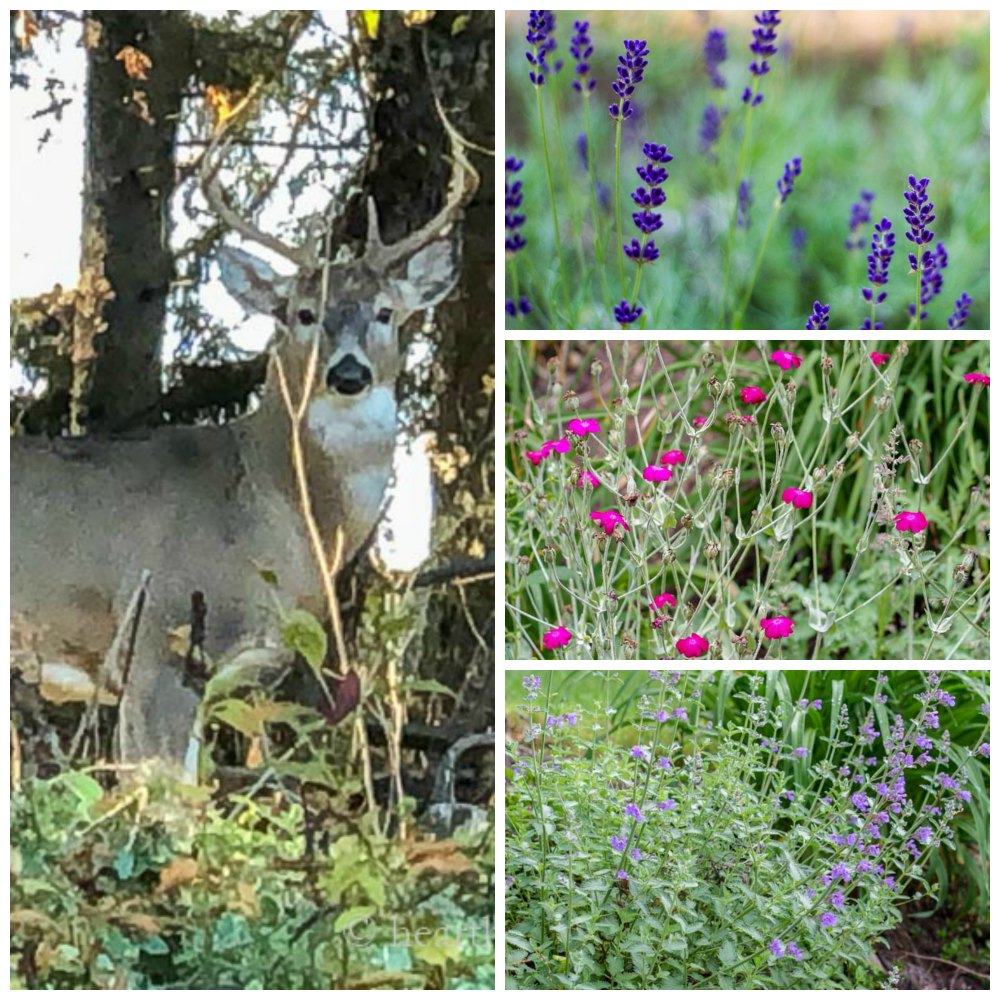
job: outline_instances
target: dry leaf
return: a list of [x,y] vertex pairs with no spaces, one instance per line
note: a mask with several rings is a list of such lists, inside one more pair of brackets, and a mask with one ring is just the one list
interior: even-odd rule
[[405,10],[401,12],[404,25],[408,27],[420,26],[427,23],[435,17],[436,11],[430,10],[415,10],[411,11]]
[[430,871],[440,874],[459,874],[472,870],[472,866],[467,858],[462,852],[458,843],[454,841],[427,841],[413,844],[406,848],[406,860],[412,872]]
[[213,117],[215,127],[219,128],[234,114],[244,96],[241,92],[231,90],[223,86],[211,84],[206,87],[205,96],[205,103]]
[[159,934],[161,929],[161,925],[158,919],[152,915],[140,913],[125,914],[118,918],[119,922],[144,934],[151,935]]
[[262,747],[262,741],[258,736],[251,739],[245,760],[245,765],[247,768],[254,769],[260,768],[264,762]]
[[192,882],[198,875],[199,867],[197,861],[192,858],[179,857],[172,860],[165,868],[161,869],[159,877],[159,892],[167,892],[176,887]]
[[126,73],[132,80],[148,80],[147,71],[152,68],[152,60],[146,54],[132,46],[124,46],[115,56],[116,61],[122,62]]
[[155,125],[155,120],[150,111],[146,92],[142,90],[133,90],[131,97],[132,103],[137,108],[138,114],[142,121],[150,125]]
[[13,33],[19,48],[23,51],[29,50],[32,45],[32,40],[39,32],[38,25],[31,10],[16,10],[14,20]]
[[83,31],[82,40],[84,48],[91,51],[97,48],[100,44],[103,32],[103,27],[101,23],[91,18],[85,18],[83,26]]
[[54,920],[44,913],[31,909],[15,909],[10,912],[10,922],[12,927],[32,927],[44,929],[52,929],[57,926]]

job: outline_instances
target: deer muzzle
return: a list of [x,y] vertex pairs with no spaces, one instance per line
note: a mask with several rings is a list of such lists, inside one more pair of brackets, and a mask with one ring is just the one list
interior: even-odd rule
[[371,369],[360,361],[352,354],[347,354],[327,370],[326,383],[328,388],[343,395],[353,396],[362,392],[372,384],[373,378]]

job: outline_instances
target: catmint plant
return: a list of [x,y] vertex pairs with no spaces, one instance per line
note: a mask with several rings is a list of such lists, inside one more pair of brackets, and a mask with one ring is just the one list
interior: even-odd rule
[[[505,919],[509,989],[851,989],[871,985],[871,955],[879,940],[901,920],[900,906],[926,892],[967,811],[984,809],[975,799],[988,785],[989,717],[969,714],[988,682],[983,673],[956,678],[931,672],[887,675],[871,671],[849,705],[842,679],[821,690],[812,678],[781,672],[650,671],[627,674],[563,672],[524,677],[519,697],[506,708],[521,735],[507,744]],[[961,711],[963,741],[952,740],[946,726]],[[794,689],[823,695],[795,698]],[[785,632],[777,618],[774,635]]]

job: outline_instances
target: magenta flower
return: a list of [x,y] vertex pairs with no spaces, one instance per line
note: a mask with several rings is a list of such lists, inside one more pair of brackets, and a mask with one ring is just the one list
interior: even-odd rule
[[525,453],[526,457],[536,466],[553,451],[557,453],[565,453],[570,451],[571,445],[567,437],[555,440],[544,442],[539,450],[535,451],[529,451]]
[[582,470],[579,480],[576,485],[578,489],[588,483],[593,487],[597,488],[600,484],[598,477],[593,473],[586,470]]
[[679,449],[674,449],[663,454],[660,458],[660,463],[666,465],[670,466],[683,463],[685,460],[685,454]]
[[591,511],[590,518],[599,523],[606,535],[611,535],[617,526],[620,525],[627,531],[631,531],[624,518],[616,511],[611,510],[607,511],[596,511]]
[[760,625],[764,632],[766,637],[772,639],[783,638],[792,635],[794,628],[794,622],[789,618],[782,616],[778,616],[773,618],[766,618],[762,619]]
[[791,504],[796,508],[803,509],[810,508],[812,501],[812,496],[811,492],[794,488],[786,488],[782,493],[781,498],[784,503]]
[[971,384],[974,383],[981,383],[987,386],[990,386],[990,379],[988,375],[981,373],[966,373],[963,377],[966,382]]
[[770,360],[778,365],[782,370],[786,371],[792,368],[799,368],[801,364],[801,358],[793,353],[782,350],[775,350],[770,356]]
[[693,426],[698,427],[703,426],[708,422],[707,418],[700,416],[693,418],[692,422]]
[[901,532],[912,531],[910,532],[917,533],[927,528],[928,522],[925,515],[921,512],[902,511],[895,516],[895,525],[897,530]]
[[709,644],[705,638],[696,633],[692,633],[691,635],[680,639],[675,643],[677,649],[681,654],[687,658],[694,658],[702,656],[708,652]]
[[537,467],[543,459],[547,457],[549,450],[544,448],[536,451],[529,451],[525,452],[525,456],[532,464],[532,465]]
[[668,482],[672,475],[672,470],[666,466],[652,465],[648,465],[643,471],[642,475],[644,480],[651,482]]
[[598,419],[588,418],[574,418],[568,422],[567,427],[568,432],[578,436],[585,436],[589,434],[598,434],[600,431],[600,425]]
[[653,601],[649,606],[650,610],[657,611],[668,605],[672,608],[676,608],[677,602],[675,595],[669,592],[665,592],[654,596]]
[[747,404],[759,404],[767,400],[767,395],[762,389],[757,386],[750,386],[740,389],[741,400]]
[[569,644],[572,638],[571,632],[564,627],[559,626],[544,633],[542,640],[543,647],[548,650],[555,649]]
[[880,366],[888,362],[891,358],[891,354],[874,351],[870,353],[870,358],[876,366]]

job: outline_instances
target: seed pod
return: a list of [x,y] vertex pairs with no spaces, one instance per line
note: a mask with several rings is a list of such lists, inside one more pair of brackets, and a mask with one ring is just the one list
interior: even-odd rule
[[717,543],[713,541],[710,541],[705,544],[704,553],[708,560],[712,560],[716,559],[719,553],[719,547]]
[[783,443],[785,439],[785,432],[783,426],[779,423],[776,422],[771,424],[771,431],[773,439],[776,443]]
[[707,389],[710,395],[714,398],[720,398],[722,394],[722,383],[714,376],[709,378]]
[[579,408],[579,400],[576,392],[569,390],[563,394],[563,401],[571,411],[577,411]]
[[813,481],[818,484],[823,482],[825,480],[827,473],[826,465],[818,465],[813,471]]
[[832,478],[835,480],[839,480],[843,475],[845,471],[845,463],[841,460],[837,460],[834,465],[831,472]]
[[821,367],[824,372],[828,373],[832,371],[834,364],[833,359],[828,356],[823,356],[821,363]]
[[875,406],[879,411],[884,412],[888,410],[891,403],[890,397],[886,396],[881,396],[875,399]]

